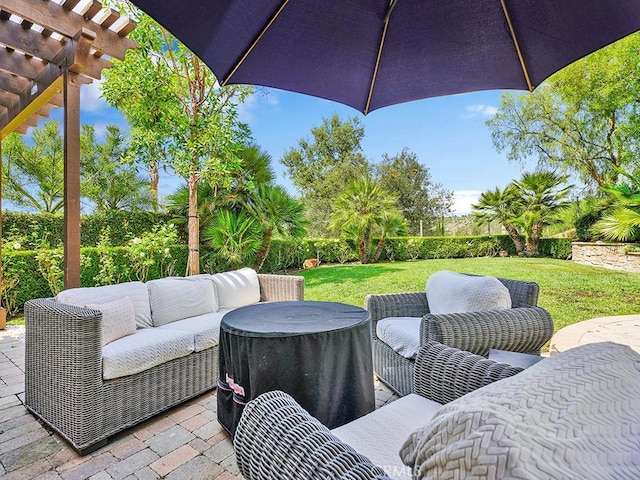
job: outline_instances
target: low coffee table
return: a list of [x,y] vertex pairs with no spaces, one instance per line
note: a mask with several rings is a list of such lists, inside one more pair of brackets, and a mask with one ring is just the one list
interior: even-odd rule
[[239,308],[226,314],[221,323],[219,349],[219,371],[217,401],[217,413],[220,424],[233,435],[245,404],[259,395],[270,390],[281,390],[287,392],[308,411],[330,429],[340,426],[372,411],[375,406],[370,325],[370,314],[364,309],[340,303],[307,301],[265,303]]

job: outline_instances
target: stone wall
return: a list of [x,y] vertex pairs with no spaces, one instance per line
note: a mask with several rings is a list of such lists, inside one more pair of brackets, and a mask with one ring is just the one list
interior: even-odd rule
[[597,243],[579,242],[572,243],[572,260],[578,263],[589,265],[633,272],[640,272],[640,252],[634,252],[626,253],[625,251],[629,244],[596,242]]

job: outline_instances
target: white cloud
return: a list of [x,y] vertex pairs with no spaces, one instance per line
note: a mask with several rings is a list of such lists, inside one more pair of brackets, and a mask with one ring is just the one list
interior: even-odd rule
[[463,190],[461,191],[454,191],[454,200],[453,209],[455,214],[463,215],[471,213],[471,205],[477,202],[479,197],[482,192],[477,190]]
[[497,113],[498,108],[492,105],[476,104],[465,107],[465,111],[469,112],[463,115],[464,118],[472,118],[477,116],[481,116],[490,117]]
[[101,99],[100,86],[103,80],[94,80],[91,84],[85,85],[81,87],[81,100],[80,105],[82,111],[95,112],[109,107],[107,103],[102,97]]

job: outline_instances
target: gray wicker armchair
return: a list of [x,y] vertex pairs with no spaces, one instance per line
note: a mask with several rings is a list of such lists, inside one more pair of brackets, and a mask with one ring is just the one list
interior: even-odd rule
[[371,314],[374,370],[381,380],[400,395],[406,395],[414,391],[414,360],[403,357],[390,347],[376,335],[376,325],[379,320],[391,317],[422,317],[420,332],[420,346],[431,340],[486,357],[490,349],[497,349],[520,353],[539,354],[542,347],[552,337],[554,326],[550,314],[545,310],[537,306],[539,288],[538,283],[499,278],[509,291],[513,308],[506,310],[443,314],[431,314],[425,292],[368,295],[365,299],[364,306]]
[[[307,412],[289,395],[280,391],[272,391],[261,395],[246,405],[233,441],[238,465],[243,476],[249,480],[310,480],[345,479],[358,480],[389,479],[383,469],[339,439]],[[467,393],[496,381],[519,373],[522,369],[503,364],[434,342],[430,342],[420,349],[416,362],[415,377],[416,393],[441,404],[447,403]],[[392,424],[387,427],[392,430],[398,427]],[[384,406],[380,410],[390,407]]]

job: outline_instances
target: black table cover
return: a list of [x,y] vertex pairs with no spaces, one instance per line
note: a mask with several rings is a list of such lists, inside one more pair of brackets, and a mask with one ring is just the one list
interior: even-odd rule
[[375,406],[370,325],[370,315],[366,310],[350,305],[328,302],[295,301],[266,303],[239,308],[226,314],[221,323],[219,350],[219,373],[217,399],[217,413],[220,424],[233,435],[245,404],[264,392],[277,389],[289,393],[308,411],[329,428],[335,428],[372,411]]

